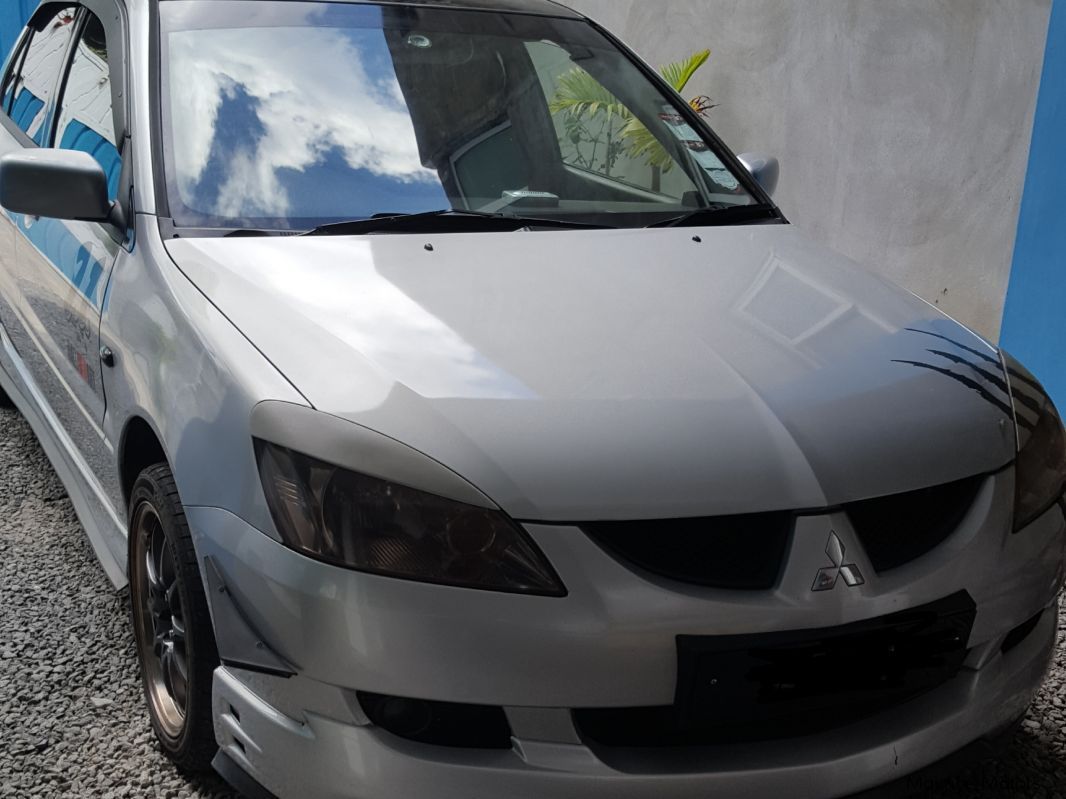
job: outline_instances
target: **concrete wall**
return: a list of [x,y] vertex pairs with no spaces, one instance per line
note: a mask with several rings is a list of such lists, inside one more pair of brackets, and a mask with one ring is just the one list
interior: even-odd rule
[[819,240],[880,271],[993,339],[997,337],[1010,268],[1052,0],[563,0],[620,35],[654,66],[707,47],[713,55],[685,95],[707,94],[721,105],[711,112],[711,124],[735,151],[765,150],[782,158],[782,176],[777,199],[791,220]]

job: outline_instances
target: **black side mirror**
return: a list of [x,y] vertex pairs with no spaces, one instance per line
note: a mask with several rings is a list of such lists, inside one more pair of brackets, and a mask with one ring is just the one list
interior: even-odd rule
[[0,206],[15,213],[61,219],[101,222],[117,222],[117,206],[110,201],[106,175],[99,163],[87,153],[71,150],[42,148],[23,152],[9,153],[0,158]]

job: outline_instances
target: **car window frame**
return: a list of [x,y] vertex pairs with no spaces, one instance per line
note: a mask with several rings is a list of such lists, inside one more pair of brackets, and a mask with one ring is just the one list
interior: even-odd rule
[[[56,0],[40,4],[24,27],[16,48],[22,48],[18,58],[18,76],[25,65],[25,59],[33,39],[62,9],[75,7],[74,35],[79,24],[77,16],[80,12],[81,4],[70,0]],[[5,107],[0,113],[0,122],[8,132],[12,134],[24,149],[40,149],[41,145],[15,122]],[[63,76],[70,46],[69,42],[61,63],[61,67],[55,77],[50,97],[44,108],[45,118],[43,124],[47,141],[51,137],[52,112],[56,94]],[[4,73],[5,78],[11,74],[9,70]]]
[[[21,70],[30,41],[60,10],[74,6],[76,10],[75,26],[62,62],[63,66],[53,86],[53,93],[46,107],[47,142],[54,141],[55,113],[59,98],[64,91],[75,42],[79,37],[84,21],[83,9],[97,15],[103,25],[108,43],[109,63],[112,85],[112,110],[116,140],[121,142],[131,137],[129,122],[132,116],[129,104],[130,92],[126,89],[130,84],[128,32],[128,18],[124,4],[117,0],[49,0],[37,7],[25,26],[11,54],[17,54],[18,66]],[[0,112],[0,120],[5,122],[35,147],[40,147],[12,121],[4,108]],[[6,78],[14,66],[14,60],[9,57],[8,69],[3,73]],[[125,147],[117,145],[121,152]]]
[[[122,161],[116,202],[126,220],[133,220],[135,211],[133,187],[132,143],[130,95],[129,24],[125,5],[119,0],[50,0],[41,4],[31,16],[9,58],[8,69],[3,72],[5,78],[14,66],[13,56],[22,48],[18,66],[21,70],[30,39],[61,10],[73,6],[76,10],[74,28],[46,110],[46,142],[54,147],[58,121],[58,110],[65,91],[70,68],[84,24],[86,11],[96,14],[103,26],[108,47],[108,57],[112,96],[112,114],[117,147]],[[41,149],[40,145],[20,128],[4,109],[0,108],[0,123],[26,149]],[[133,248],[132,228],[122,233],[109,226],[115,240],[121,240],[128,250]]]
[[45,147],[52,148],[56,147],[54,143],[58,121],[58,114],[62,99],[65,94],[67,81],[76,49],[76,45],[79,40],[85,23],[84,7],[78,2],[72,35],[62,62],[60,76],[53,93],[53,100],[50,104],[48,127]]
[[[110,35],[102,20],[86,5],[80,3],[73,36],[63,64],[62,76],[56,90],[53,115],[47,141],[50,148],[62,149],[58,141],[59,126],[62,119],[63,107],[73,66],[77,56],[78,46],[88,23],[90,14],[97,17],[103,27],[108,56],[107,62],[108,78],[112,85],[114,80],[111,63],[111,42]],[[121,162],[118,190],[118,196],[122,196],[123,186],[122,173],[127,171],[128,152],[124,154],[122,149],[123,139],[116,130],[114,134],[116,141],[111,142],[118,152]],[[116,121],[114,111],[114,92],[112,92],[111,112],[113,125]]]
[[[0,82],[0,99],[9,80],[16,80],[21,71],[29,42],[32,37],[30,27],[24,27],[20,33],[11,51],[6,58]],[[10,110],[5,104],[0,106],[0,114],[9,118]],[[14,98],[14,92],[12,92],[12,102]]]
[[[131,95],[132,79],[130,53],[130,27],[127,9],[123,0],[80,0],[78,5],[95,15],[103,25],[108,52],[108,64],[112,95],[112,113],[116,147],[122,160],[116,202],[126,222],[126,231],[121,233],[112,225],[108,226],[116,240],[121,240],[127,250],[132,250],[134,241],[132,222],[135,216],[135,194],[133,180],[133,141]],[[58,109],[59,98],[65,93],[67,77],[84,22],[83,18],[77,32],[77,38],[72,39],[62,83],[57,89],[55,109]],[[54,141],[59,118],[57,113],[51,121],[50,141]]]

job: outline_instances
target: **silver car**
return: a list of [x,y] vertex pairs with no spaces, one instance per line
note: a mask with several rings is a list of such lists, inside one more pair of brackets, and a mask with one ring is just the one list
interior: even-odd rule
[[695,109],[598,25],[548,0],[426,0],[376,3],[267,0],[86,0],[43,3],[5,63],[0,123],[0,386],[38,433],[114,586],[127,584],[148,710],[162,749],[182,768],[214,767],[249,796],[473,799],[569,797],[838,797],[897,779],[1009,729],[1029,705],[1053,653],[1066,537],[1066,446],[1061,419],[1037,380],[1006,354],[913,296],[802,237],[773,203],[774,159],[730,154]]

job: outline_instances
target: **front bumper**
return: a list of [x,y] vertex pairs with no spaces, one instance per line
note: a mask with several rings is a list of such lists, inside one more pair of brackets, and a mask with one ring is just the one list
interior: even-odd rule
[[[628,797],[734,795],[840,797],[905,776],[1008,724],[1023,712],[1043,678],[1055,640],[1056,612],[1049,612],[1020,644],[1005,654],[999,650],[1007,633],[1046,608],[1054,608],[1061,583],[1065,519],[1057,508],[1019,535],[1008,536],[1013,477],[1008,471],[988,479],[965,522],[947,542],[919,560],[879,577],[864,557],[843,514],[799,518],[787,566],[775,591],[739,593],[670,585],[636,573],[618,563],[575,528],[528,526],[571,592],[564,598],[527,597],[445,588],[364,575],[323,565],[293,553],[225,511],[192,507],[188,512],[201,560],[214,564],[249,625],[296,675],[285,679],[224,665],[215,678],[216,733],[224,752],[278,797],[408,797],[418,792],[439,797]],[[572,723],[570,709],[670,705],[677,684],[677,635],[730,635],[839,626],[932,602],[964,589],[978,604],[966,665],[949,683],[875,717],[821,734],[779,741],[663,749],[612,748],[584,742]],[[356,691],[505,708],[514,737],[511,751],[445,749],[401,740],[369,724],[355,697]],[[839,534],[867,580],[863,586],[812,593],[811,580],[825,564],[825,542],[830,529]]]
[[408,743],[372,727],[345,723],[307,711],[300,722],[281,714],[226,667],[218,669],[215,680],[216,734],[225,753],[277,797],[313,797],[345,799],[408,799],[413,796],[465,799],[632,798],[732,796],[824,799],[852,794],[905,776],[942,759],[979,738],[996,733],[1023,713],[1043,678],[1056,639],[1057,613],[1048,613],[1026,643],[980,671],[962,674],[946,687],[879,716],[875,721],[804,739],[754,745],[709,747],[665,757],[641,751],[617,752],[608,765],[586,746],[521,739],[517,729],[513,751],[497,753],[468,752]]

